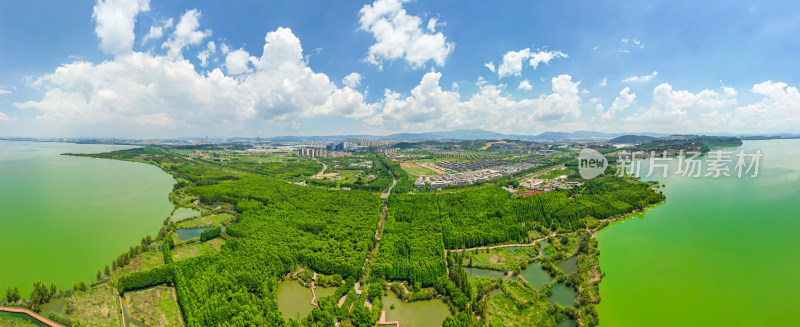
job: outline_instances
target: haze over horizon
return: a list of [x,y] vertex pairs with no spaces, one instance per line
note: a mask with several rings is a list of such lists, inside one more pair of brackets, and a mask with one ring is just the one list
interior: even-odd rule
[[800,28],[800,4],[786,1],[697,3],[688,1],[658,1],[647,4],[620,1],[604,2],[479,3],[382,0],[339,3],[296,1],[287,3],[186,1],[112,0],[77,3],[0,2],[0,136],[153,138],[157,137],[373,134],[479,129],[501,133],[534,135],[549,131],[566,132],[584,130],[614,132],[775,134],[800,132],[800,100],[796,36]]

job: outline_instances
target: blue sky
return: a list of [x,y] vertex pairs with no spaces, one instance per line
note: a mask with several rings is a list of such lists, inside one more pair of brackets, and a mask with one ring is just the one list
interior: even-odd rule
[[797,2],[691,1],[535,1],[526,2],[377,0],[332,3],[328,1],[186,1],[110,0],[95,2],[32,1],[0,2],[0,136],[154,137],[379,134],[477,128],[506,133],[536,134],[547,131],[592,130],[614,132],[710,133],[800,133],[800,97],[798,93],[800,6]]

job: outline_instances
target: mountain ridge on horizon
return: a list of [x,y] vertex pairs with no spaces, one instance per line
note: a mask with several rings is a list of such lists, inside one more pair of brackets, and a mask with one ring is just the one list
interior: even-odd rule
[[[507,134],[479,129],[456,129],[458,130],[429,132],[408,132],[385,135],[354,134],[348,135],[308,136],[284,136],[266,137],[261,139],[276,141],[315,140],[342,140],[350,138],[373,140],[385,140],[389,139],[398,140],[427,140],[431,139],[454,140],[502,139],[540,141],[571,139],[588,139],[592,138],[605,139],[609,139],[624,135],[637,135],[657,137],[668,136],[669,134],[643,132],[633,133],[610,133],[590,131],[560,132],[544,132],[536,135],[516,134]],[[233,139],[255,139],[249,138],[239,137]]]

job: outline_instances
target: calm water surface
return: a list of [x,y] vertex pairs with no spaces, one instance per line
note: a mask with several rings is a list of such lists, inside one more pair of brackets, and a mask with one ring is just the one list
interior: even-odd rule
[[549,273],[543,270],[538,262],[535,262],[528,265],[526,269],[520,272],[520,275],[532,286],[537,289],[552,281],[554,279],[549,274]]
[[[445,319],[450,313],[449,308],[445,303],[438,299],[410,302],[406,303],[399,299],[394,292],[389,291],[387,296],[383,296],[383,303],[386,314],[386,321],[399,321],[401,326],[406,327],[440,327]],[[394,305],[395,309],[390,309],[390,305]]]
[[[784,326],[797,325],[796,317],[789,313],[796,311],[796,295],[800,293],[800,260],[797,261],[800,245],[800,140],[770,140],[766,141],[745,141],[743,146],[724,150],[753,153],[759,148],[763,154],[758,178],[719,177],[693,178],[670,175],[665,179],[659,176],[658,180],[664,183],[667,202],[621,223],[616,223],[598,234],[601,268],[606,275],[600,285],[601,301],[598,307],[601,326]],[[670,172],[678,168],[672,163]]]
[[162,222],[170,213],[173,207],[167,197],[174,183],[174,178],[154,166],[139,163],[59,155],[63,153],[96,153],[131,148],[126,146],[36,142],[20,142],[0,141],[0,249],[0,290],[10,286],[18,286],[24,295],[29,294],[33,281],[39,280],[65,289],[79,281],[91,282],[97,270],[102,268],[131,246],[139,243],[142,237],[149,235],[155,236]]

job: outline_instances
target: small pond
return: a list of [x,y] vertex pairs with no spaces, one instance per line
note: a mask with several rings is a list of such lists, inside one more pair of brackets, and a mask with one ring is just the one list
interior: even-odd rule
[[[386,311],[386,321],[399,321],[401,326],[408,327],[441,327],[444,320],[450,313],[448,306],[442,301],[438,299],[410,302],[406,303],[399,299],[395,293],[390,291],[387,296],[383,297],[384,310]],[[394,309],[389,308],[394,304]]]
[[506,274],[500,271],[486,269],[476,268],[471,268],[465,267],[464,269],[466,273],[468,276],[477,277],[479,276],[493,278],[502,277]]
[[520,272],[520,276],[521,276],[533,287],[538,289],[552,281],[553,278],[549,275],[549,273],[543,270],[541,266],[537,261],[528,265],[526,269]]
[[556,266],[560,269],[566,274],[568,275],[577,271],[577,256],[573,256],[573,257],[567,259],[563,261],[558,263]]
[[552,288],[553,293],[547,300],[554,304],[557,303],[563,306],[573,306],[577,296],[576,291],[574,288],[563,283],[556,283]]
[[306,288],[299,282],[295,280],[287,280],[280,283],[277,288],[278,308],[284,318],[288,320],[290,318],[301,319],[307,317],[314,307],[311,305],[312,295],[310,288]]
[[[195,228],[182,228],[176,230],[176,234],[180,241],[185,241],[193,238],[197,238],[201,236],[202,232],[211,228],[212,227],[199,227]],[[226,230],[226,225],[222,225],[222,231]]]

